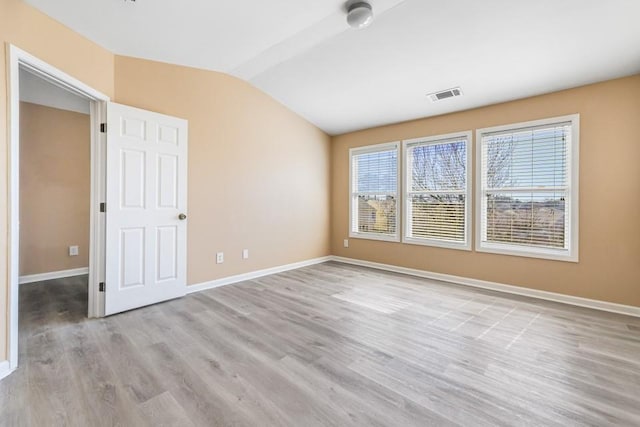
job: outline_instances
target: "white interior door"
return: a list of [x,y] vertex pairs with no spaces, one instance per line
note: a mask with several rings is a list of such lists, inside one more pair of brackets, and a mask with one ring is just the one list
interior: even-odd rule
[[107,156],[105,314],[108,315],[182,296],[186,293],[187,138],[188,124],[185,120],[110,102],[107,108]]

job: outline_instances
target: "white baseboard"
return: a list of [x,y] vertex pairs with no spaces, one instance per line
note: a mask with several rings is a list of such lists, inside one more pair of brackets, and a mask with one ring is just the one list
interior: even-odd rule
[[0,362],[0,380],[1,380],[6,377],[13,372],[12,368],[11,370],[9,361],[2,361],[4,362]]
[[215,288],[282,272],[322,263],[329,261],[333,261],[399,273],[461,285],[518,295],[610,312],[638,317],[640,317],[640,307],[626,305],[550,292],[523,287],[458,276],[415,269],[338,256],[328,256],[308,260],[231,276],[186,287],[188,294]]
[[331,260],[338,262],[350,264],[399,273],[462,285],[541,299],[610,312],[628,315],[636,317],[640,317],[640,307],[619,304],[551,292],[481,280],[433,272],[356,259],[336,256],[332,256]]
[[19,284],[24,284],[43,281],[63,278],[89,274],[89,270],[88,266],[83,268],[79,268],[59,271],[44,273],[30,275],[20,276],[19,279]]
[[222,278],[198,284],[187,286],[187,292],[189,294],[215,288],[253,279],[269,275],[296,269],[329,261],[330,261],[334,258],[330,256],[323,257],[298,262],[274,267]]

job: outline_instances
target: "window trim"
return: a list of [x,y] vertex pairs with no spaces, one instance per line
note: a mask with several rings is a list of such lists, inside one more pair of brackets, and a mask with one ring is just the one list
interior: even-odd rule
[[[472,231],[473,227],[472,220],[473,199],[472,184],[473,131],[465,131],[404,140],[402,142],[402,187],[404,190],[402,193],[402,243],[443,248],[470,251],[472,250]],[[410,212],[408,208],[410,188],[409,182],[407,157],[409,145],[417,143],[426,143],[426,145],[434,145],[459,138],[466,138],[467,143],[466,170],[465,207],[465,241],[461,243],[451,242],[435,239],[409,237],[409,230],[410,224],[408,216]]]
[[[579,168],[580,114],[575,114],[504,125],[476,129],[476,169],[475,176],[476,190],[475,194],[476,206],[475,222],[476,220],[475,247],[476,252],[545,259],[570,262],[579,262]],[[568,251],[548,248],[541,248],[495,243],[482,243],[483,228],[482,217],[483,212],[482,203],[484,191],[482,178],[483,174],[482,167],[483,135],[499,132],[514,132],[525,128],[549,126],[566,122],[571,122],[571,138],[567,163],[568,174],[567,191],[569,215],[568,237],[566,237],[569,244]]]
[[[402,169],[401,150],[400,151],[401,141],[389,142],[351,148],[349,150],[349,218],[348,222],[349,238],[365,239],[372,240],[392,242],[401,242],[401,233],[399,228],[402,209],[402,203],[400,200],[402,193],[401,173]],[[354,197],[357,193],[354,191],[353,172],[353,162],[354,156],[381,151],[389,151],[392,149],[396,149],[397,165],[397,186],[395,194],[396,200],[395,235],[389,235],[354,231],[353,223],[354,215]]]

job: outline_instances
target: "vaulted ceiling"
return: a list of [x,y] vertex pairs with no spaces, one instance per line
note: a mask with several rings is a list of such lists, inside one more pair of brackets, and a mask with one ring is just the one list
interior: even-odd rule
[[[344,0],[192,0],[188,2],[163,0],[26,0],[32,5],[114,53],[225,72],[247,80],[330,134],[337,134],[384,124],[447,113],[554,91],[640,72],[640,0],[372,0],[375,17],[373,24],[364,30],[351,29],[346,23]],[[432,103],[426,94],[458,86],[462,88],[463,96]]]

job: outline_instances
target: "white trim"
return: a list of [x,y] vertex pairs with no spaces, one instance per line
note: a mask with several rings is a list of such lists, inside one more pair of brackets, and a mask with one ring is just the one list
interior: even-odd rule
[[[349,220],[348,229],[350,238],[364,239],[394,242],[401,242],[400,218],[402,210],[401,192],[402,188],[401,182],[402,176],[401,171],[402,167],[401,152],[401,141],[389,142],[359,147],[349,148],[349,199],[348,203],[349,209]],[[353,166],[353,156],[384,151],[389,151],[393,149],[396,151],[397,161],[397,186],[395,194],[396,200],[395,234],[391,235],[387,234],[353,231],[354,200],[358,193],[354,192],[354,188],[353,177],[354,173]],[[382,194],[390,194],[388,193],[379,193]]]
[[109,101],[110,99],[108,96],[87,85],[83,82],[30,54],[14,45],[8,44],[8,51],[11,58],[14,58],[17,63],[36,76],[42,78],[55,85],[71,92],[79,96],[92,100]]
[[443,240],[432,239],[422,238],[404,237],[401,243],[422,246],[436,247],[440,248],[457,250],[468,251],[472,251],[471,245],[470,238],[467,238],[467,243],[463,242],[459,242]]
[[18,312],[19,306],[18,302],[19,270],[19,134],[19,76],[20,52],[16,50],[10,44],[7,50],[7,75],[8,121],[7,125],[8,139],[8,157],[9,163],[8,167],[9,193],[8,219],[9,223],[8,244],[9,248],[8,273],[8,296],[9,308],[7,329],[9,333],[8,342],[8,358],[11,369],[16,369],[18,362]]
[[332,256],[330,260],[338,262],[366,267],[424,278],[452,283],[465,286],[479,288],[551,301],[609,312],[627,315],[636,317],[640,317],[640,307],[620,304],[539,290],[523,287],[451,275],[403,267],[356,259],[337,256]]
[[264,269],[218,279],[193,285],[187,286],[187,294],[199,292],[206,290],[228,285],[261,277],[282,272],[293,270],[308,266],[319,264],[333,260],[333,256],[326,256],[283,265]]
[[[19,245],[19,104],[19,76],[21,67],[53,84],[70,91],[91,101],[95,105],[91,108],[93,126],[96,122],[96,113],[100,110],[95,108],[96,103],[101,104],[109,101],[109,97],[67,74],[17,47],[7,43],[6,47],[8,116],[8,187],[9,191],[8,216],[9,225],[8,236],[8,270],[7,274],[8,290],[8,343],[8,359],[11,371],[18,367],[18,329]],[[104,250],[93,237],[93,228],[99,228],[104,219],[92,208],[91,219],[90,271],[94,266],[94,258],[104,256]],[[89,281],[89,294],[97,293],[97,272]],[[93,152],[97,144],[95,129],[91,135],[92,161],[96,160]],[[88,307],[88,317],[99,315],[91,301]],[[91,204],[98,197],[92,184],[91,191]],[[92,163],[91,174],[97,173]]]
[[90,104],[91,120],[91,171],[90,220],[90,244],[89,265],[88,318],[104,317],[105,307],[104,292],[99,292],[99,283],[105,281],[106,243],[106,214],[100,212],[100,203],[106,201],[106,133],[100,133],[100,123],[106,123],[106,102],[94,102]]
[[566,115],[521,122],[514,123],[510,123],[482,128],[477,130],[485,134],[493,134],[491,135],[510,133],[529,130],[533,128],[543,128],[551,124],[571,123],[579,115],[578,113]]
[[[402,237],[401,242],[407,244],[430,246],[450,249],[471,251],[472,247],[472,200],[473,196],[472,187],[472,180],[473,132],[471,130],[460,132],[409,139],[402,141],[401,164],[403,165],[402,172],[402,182],[401,187],[403,188],[402,197]],[[410,146],[422,144],[429,145],[443,144],[462,140],[466,139],[466,187],[464,191],[459,192],[465,195],[465,242],[459,242],[424,238],[408,237],[410,225],[408,205],[409,195],[411,187],[408,174],[409,165],[407,161],[407,151]],[[458,191],[451,191],[454,193]]]
[[440,273],[431,272],[422,270],[332,255],[265,269],[227,277],[193,285],[187,287],[187,294],[195,293],[241,282],[269,275],[332,261],[382,270],[461,285],[528,297],[609,312],[627,315],[636,317],[640,317],[640,307],[626,305],[596,300],[529,288]]
[[[476,183],[475,248],[476,252],[547,259],[568,262],[579,262],[579,166],[580,114],[575,114],[511,124],[476,129],[476,164],[475,179]],[[562,123],[571,123],[571,131],[570,152],[568,158],[568,177],[567,208],[569,212],[568,240],[569,244],[568,250],[515,245],[486,242],[482,243],[482,216],[484,200],[483,196],[482,165],[483,135],[499,133],[509,131],[515,132],[525,129],[545,126]]]
[[382,241],[396,243],[400,243],[399,233],[398,236],[380,233],[378,234],[375,233],[359,232],[349,232],[349,238]]
[[49,280],[71,277],[89,274],[89,267],[85,267],[79,268],[51,272],[28,275],[22,276],[19,277],[19,284],[25,284]]
[[15,369],[11,369],[10,364],[8,360],[0,362],[0,380],[1,380],[11,374]]
[[350,157],[354,153],[361,154],[365,154],[388,150],[395,149],[400,146],[401,140],[396,140],[398,141],[393,141],[363,146],[354,147],[349,149]]

